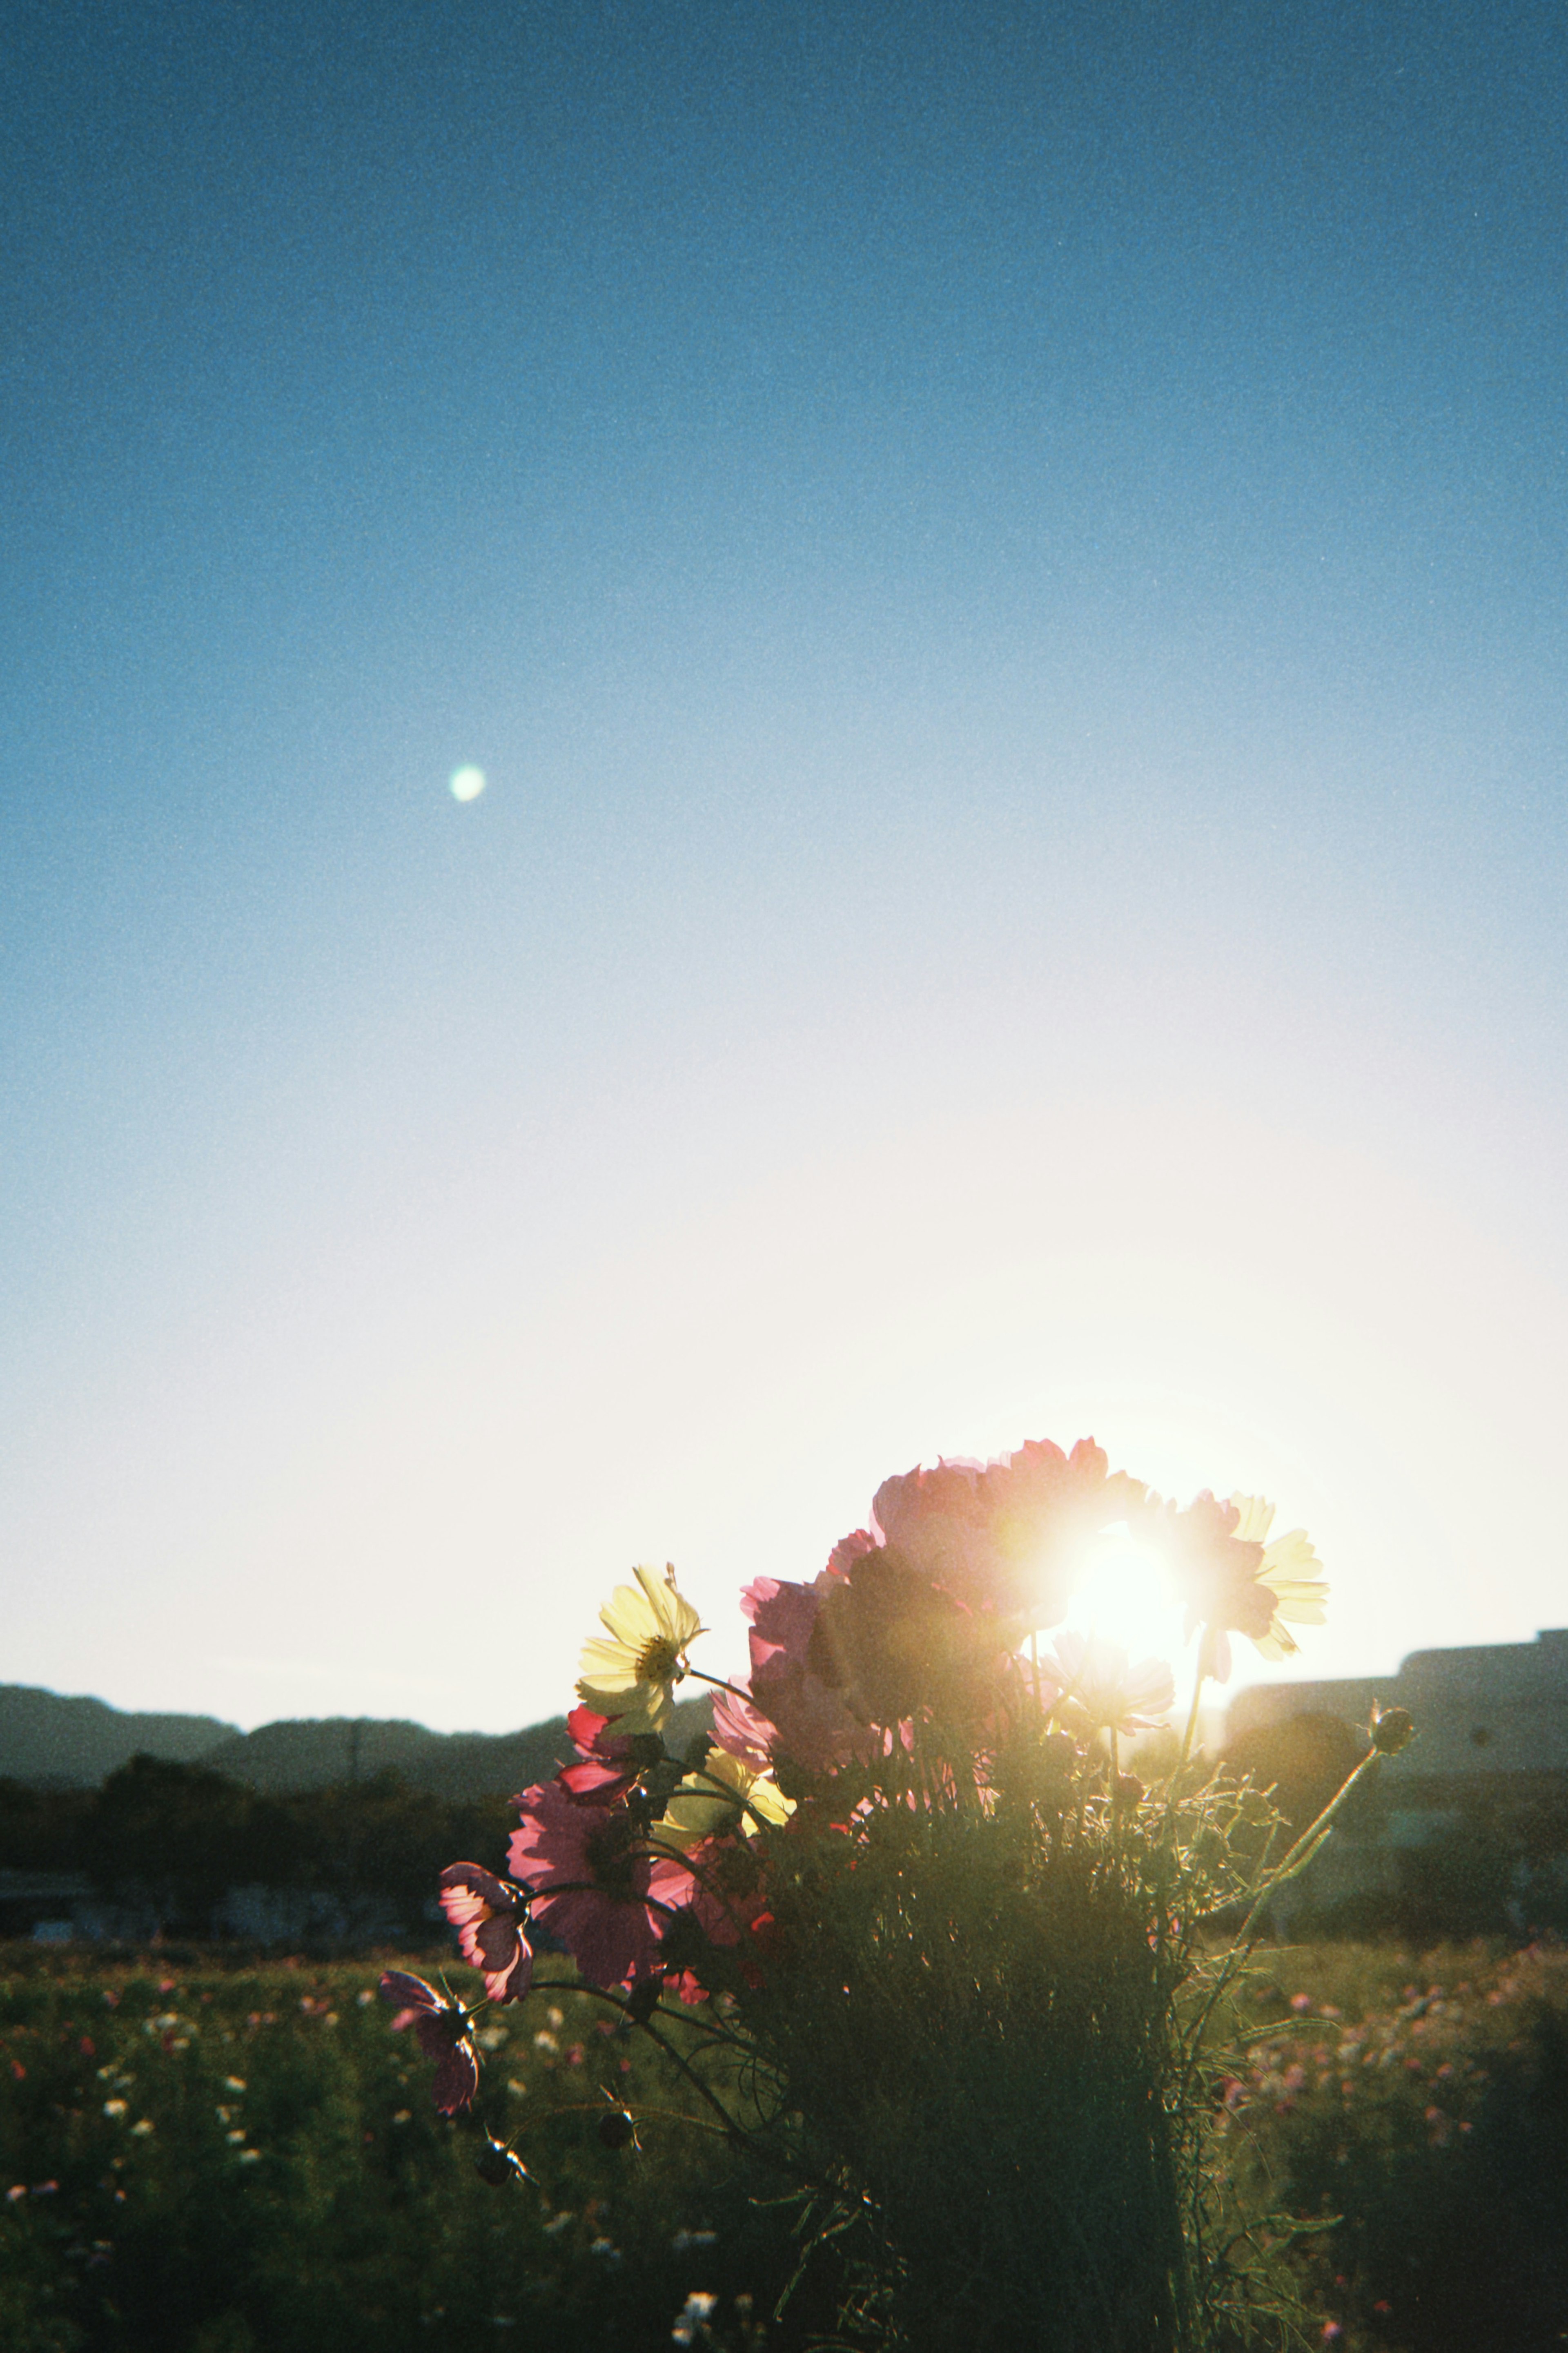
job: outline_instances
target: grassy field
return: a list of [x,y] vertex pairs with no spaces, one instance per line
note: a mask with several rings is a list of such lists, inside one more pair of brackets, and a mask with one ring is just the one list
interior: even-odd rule
[[[517,2132],[533,2179],[490,2187],[474,2169],[484,2130],[434,2115],[426,2064],[373,1992],[383,1962],[242,1964],[212,1955],[104,1963],[16,1946],[0,1952],[0,2342],[8,2353],[321,2353],[479,2343],[626,2353],[668,2345],[693,2292],[717,2299],[698,2344],[793,2348],[823,2316],[809,2289],[779,2327],[760,2327],[793,2265],[787,2217],[723,2142],[669,2119],[644,2126],[641,2150],[604,2147],[596,2129],[609,2096],[674,2113],[684,2106],[677,2079],[598,2006],[561,1990],[539,1994],[488,2028],[480,2116],[503,2140]],[[1568,1955],[1341,1945],[1268,1950],[1242,2004],[1254,2039],[1215,2087],[1223,2155],[1253,2211],[1332,2221],[1299,2252],[1317,2335],[1347,2353],[1535,2353],[1568,2341]]]

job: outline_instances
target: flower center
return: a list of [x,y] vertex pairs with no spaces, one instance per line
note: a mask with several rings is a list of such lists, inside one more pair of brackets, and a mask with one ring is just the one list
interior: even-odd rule
[[645,1683],[672,1683],[682,1675],[678,1647],[668,1637],[656,1636],[646,1643],[637,1658],[637,1673],[638,1681]]

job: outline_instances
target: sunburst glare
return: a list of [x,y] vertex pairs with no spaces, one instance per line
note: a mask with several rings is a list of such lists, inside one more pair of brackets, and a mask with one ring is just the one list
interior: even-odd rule
[[1135,1541],[1123,1528],[1111,1528],[1095,1539],[1086,1551],[1083,1572],[1078,1581],[1065,1623],[1086,1636],[1100,1635],[1123,1646],[1134,1662],[1153,1655],[1176,1663],[1184,1647],[1182,1609],[1163,1564],[1150,1548]]

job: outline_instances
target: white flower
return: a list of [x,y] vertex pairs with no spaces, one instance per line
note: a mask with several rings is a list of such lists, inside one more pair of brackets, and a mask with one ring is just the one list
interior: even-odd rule
[[1108,1727],[1125,1736],[1155,1726],[1174,1703],[1174,1682],[1168,1663],[1152,1657],[1131,1668],[1126,1650],[1098,1634],[1092,1641],[1068,1630],[1057,1636],[1055,1670],[1050,1676],[1059,1692],[1055,1711],[1088,1735]]

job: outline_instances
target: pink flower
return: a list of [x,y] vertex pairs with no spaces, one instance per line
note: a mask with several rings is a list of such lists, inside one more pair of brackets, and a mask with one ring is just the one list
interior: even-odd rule
[[777,1728],[754,1706],[750,1698],[739,1690],[716,1694],[713,1704],[713,1724],[716,1744],[759,1773],[771,1768],[773,1746]]
[[742,1591],[742,1606],[752,1621],[750,1692],[752,1706],[774,1727],[776,1737],[770,1746],[810,1771],[827,1770],[845,1762],[855,1751],[859,1729],[848,1709],[816,1670],[813,1646],[824,1594],[840,1588],[846,1580],[830,1567],[811,1586],[761,1577]]
[[563,1940],[586,1980],[605,1989],[628,1988],[659,1969],[658,1947],[663,1923],[689,1890],[690,1874],[681,1863],[649,1856],[640,1841],[637,1824],[626,1805],[581,1803],[556,1782],[533,1787],[521,1795],[522,1820],[509,1843],[509,1866],[514,1878],[529,1889],[531,1912]]
[[968,1608],[1021,1619],[1033,1628],[1055,1623],[1063,1616],[1080,1555],[1094,1535],[1142,1509],[1146,1490],[1124,1473],[1110,1473],[1108,1458],[1090,1438],[1077,1441],[1069,1455],[1049,1440],[1032,1441],[989,1464],[947,1461],[884,1482],[873,1502],[873,1528],[919,1570]]
[[425,1980],[401,1970],[387,1970],[379,1980],[382,1998],[401,2006],[392,2023],[395,2031],[414,2023],[422,2052],[437,2063],[433,2089],[436,2105],[448,2116],[469,2104],[478,2086],[478,2060],[469,2038],[470,2021],[465,2010],[441,1997]]
[[476,1864],[460,1861],[444,1868],[439,1878],[441,1907],[458,1935],[459,1948],[468,1962],[484,1971],[487,1996],[498,2004],[522,1999],[531,1982],[533,1957],[525,1934],[526,1905],[520,1894]]
[[658,1738],[615,1732],[609,1728],[617,1721],[580,1704],[567,1715],[567,1727],[581,1761],[563,1767],[558,1781],[574,1798],[595,1803],[609,1803],[630,1788],[646,1765],[656,1760],[663,1746]]

